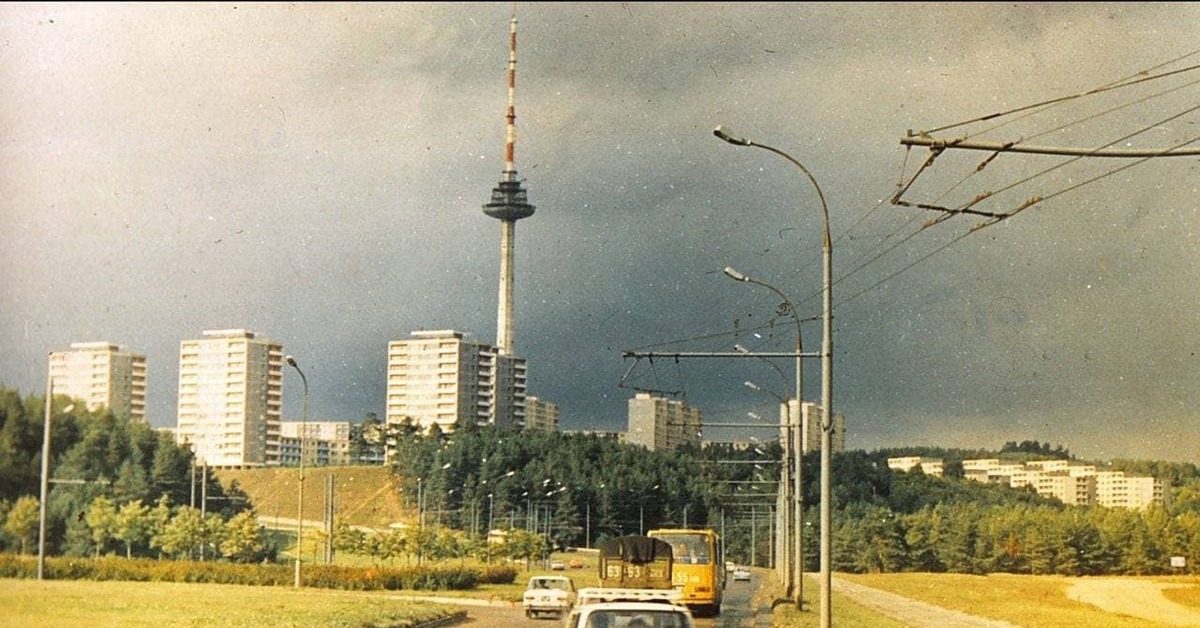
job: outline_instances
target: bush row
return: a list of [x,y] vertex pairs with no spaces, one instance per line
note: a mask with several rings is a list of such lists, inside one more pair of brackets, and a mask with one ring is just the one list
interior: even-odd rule
[[[46,557],[44,576],[49,579],[68,580],[109,580],[232,584],[266,586],[290,585],[294,583],[294,566],[281,564],[260,564],[254,565],[231,563],[118,558],[114,557],[88,558]],[[423,566],[394,568],[309,565],[302,570],[303,585],[310,587],[351,590],[469,590],[482,583],[513,583],[516,577],[515,569],[505,566],[494,566],[478,569],[461,566]],[[35,557],[0,554],[0,578],[35,578],[37,566]]]

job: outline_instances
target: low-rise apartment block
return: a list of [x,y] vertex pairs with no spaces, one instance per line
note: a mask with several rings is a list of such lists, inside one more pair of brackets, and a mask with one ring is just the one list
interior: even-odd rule
[[559,409],[558,405],[535,396],[526,396],[525,430],[537,430],[553,432],[558,430],[559,420]]
[[[349,422],[331,422],[327,421],[307,422],[299,422],[291,421],[280,424],[281,450],[281,464],[285,466],[299,466],[302,451],[305,466],[341,466],[351,464],[350,445],[350,436],[351,426]],[[302,431],[304,435],[303,444],[301,438]]]
[[943,459],[937,458],[929,458],[917,456],[904,457],[888,458],[888,465],[890,469],[907,472],[919,467],[925,475],[940,477],[944,474],[944,463]]
[[1002,462],[996,459],[963,460],[965,478],[973,480],[1003,484],[1017,488],[1031,486],[1039,495],[1056,498],[1066,504],[1083,506],[1092,505],[1138,509],[1145,509],[1155,505],[1166,506],[1166,487],[1164,482],[1152,477],[1130,476],[1118,471],[1098,471],[1095,466],[1066,460],[1034,461],[1022,464]]

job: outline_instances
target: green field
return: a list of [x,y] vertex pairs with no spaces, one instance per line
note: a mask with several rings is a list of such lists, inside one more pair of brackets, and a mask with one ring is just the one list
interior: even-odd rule
[[96,628],[102,626],[165,628],[221,626],[230,628],[270,626],[295,628],[322,627],[345,627],[405,628],[452,614],[453,610],[444,606],[404,600],[394,595],[376,593],[208,584],[20,580],[0,579],[0,626],[43,626],[52,624],[57,628]]
[[[1072,585],[1080,581],[1101,582],[1103,578],[1082,579],[1059,576],[1024,576],[1008,574],[977,576],[958,574],[932,574],[902,573],[898,574],[838,574],[839,578],[945,608],[1011,623],[1029,628],[1162,628],[1175,625],[1200,625],[1200,619],[1190,624],[1167,621],[1157,622],[1116,612],[1107,612],[1095,606],[1071,599],[1066,592]],[[1190,577],[1146,577],[1120,579],[1173,584],[1179,587],[1165,591],[1161,597],[1196,612],[1196,618],[1200,618],[1200,582]],[[1151,600],[1145,599],[1140,606],[1149,608]],[[807,623],[775,625],[807,626]],[[815,581],[805,592],[818,585]],[[835,595],[835,618],[837,612]]]
[[[139,626],[165,628],[219,625],[232,627],[269,625],[300,628],[310,626],[403,628],[451,614],[449,607],[407,599],[419,592],[388,593],[205,584],[16,580],[0,579],[0,626],[39,626],[53,616],[55,627]],[[892,574],[860,575],[838,574],[840,578],[939,606],[1031,628],[1156,628],[1186,624],[1150,621],[1104,610],[1068,598],[1066,590],[1079,579],[1051,576],[928,574]],[[755,603],[760,608],[774,606],[773,626],[808,628],[818,626],[818,583],[813,579],[806,580],[804,613],[777,599],[780,593],[772,571],[756,569],[763,582]],[[838,628],[900,628],[904,625],[835,593],[833,597],[833,619]],[[1193,578],[1139,578],[1138,582],[1172,583],[1177,587],[1165,591],[1162,597],[1200,613],[1200,582]],[[546,572],[536,569],[521,574],[513,585],[489,585],[470,592],[437,592],[438,597],[466,597],[510,601],[518,600],[528,575]],[[595,585],[594,568],[567,571],[581,587]]]

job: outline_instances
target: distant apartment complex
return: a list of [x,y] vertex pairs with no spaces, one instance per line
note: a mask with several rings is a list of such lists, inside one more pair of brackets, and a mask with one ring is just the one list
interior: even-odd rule
[[559,420],[559,408],[557,404],[543,400],[534,396],[526,396],[526,408],[525,429],[532,430],[548,431],[553,432],[558,430]]
[[71,343],[71,350],[52,352],[49,357],[49,375],[55,395],[64,395],[85,401],[88,411],[98,411],[106,408],[118,416],[145,421],[146,369],[146,356],[128,352],[118,345],[107,342]]
[[298,466],[301,459],[302,444],[301,433],[303,428],[304,439],[303,444],[304,460],[305,466],[339,466],[352,464],[350,448],[351,440],[351,426],[349,422],[333,422],[329,421],[303,422],[289,421],[280,424],[280,463],[284,466]]
[[412,331],[412,338],[388,343],[386,423],[400,423],[406,419],[423,428],[437,426],[449,433],[463,425],[524,426],[526,418],[526,364],[524,359],[500,354],[496,347],[472,339],[464,331]]
[[182,341],[180,352],[177,427],[175,433],[177,442],[192,447],[198,461],[213,467],[241,467],[279,464],[280,455],[280,428],[282,408],[282,345],[255,337],[254,333],[241,329],[204,331],[204,339]]
[[624,441],[630,444],[642,445],[651,450],[670,449],[685,445],[700,446],[702,424],[700,410],[689,407],[685,402],[669,399],[644,392],[638,392],[628,403],[628,425]]
[[919,467],[925,475],[940,477],[943,476],[944,470],[943,460],[939,458],[928,458],[916,456],[904,457],[888,458],[888,465],[890,469],[894,470],[907,472]]
[[[1166,506],[1167,487],[1163,481],[1152,477],[1128,476],[1118,471],[1098,471],[1095,466],[1066,460],[1031,461],[1026,463],[1004,462],[998,459],[963,460],[964,478],[976,481],[1006,485],[1016,488],[1031,487],[1041,496],[1057,498],[1065,504],[1083,506],[1093,505],[1137,509],[1145,509],[1153,505]],[[889,468],[907,471],[919,466],[929,475],[942,475],[942,460],[916,457],[888,458]]]

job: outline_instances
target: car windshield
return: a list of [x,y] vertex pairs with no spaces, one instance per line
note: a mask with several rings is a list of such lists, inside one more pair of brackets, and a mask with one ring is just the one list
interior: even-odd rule
[[530,588],[539,589],[557,589],[566,591],[570,591],[570,585],[568,581],[561,579],[534,579],[531,584]]
[[586,624],[586,628],[687,628],[687,623],[684,615],[676,611],[620,610],[600,610],[592,612]]

